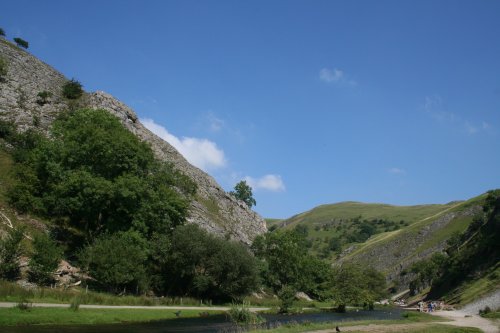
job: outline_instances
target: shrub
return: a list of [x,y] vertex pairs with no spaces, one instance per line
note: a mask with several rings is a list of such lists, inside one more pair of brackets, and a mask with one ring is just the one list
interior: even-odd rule
[[49,98],[53,96],[52,92],[46,91],[42,91],[37,94],[38,98],[36,102],[41,106],[42,106],[50,102]]
[[18,278],[20,274],[19,263],[19,259],[22,254],[21,242],[22,242],[24,236],[22,230],[18,229],[10,232],[6,238],[0,241],[0,277],[9,280],[14,280]]
[[0,36],[5,36],[5,32],[1,27],[0,30]]
[[147,278],[145,266],[147,257],[146,246],[146,241],[136,232],[121,232],[111,235],[105,235],[99,238],[92,244],[86,247],[79,256],[81,262],[92,277],[96,280],[99,287],[116,293],[124,290],[135,291],[144,291],[147,287]]
[[33,248],[34,252],[29,263],[30,268],[29,277],[31,281],[47,285],[53,282],[53,273],[56,269],[62,256],[62,250],[47,234],[41,234],[34,237]]
[[6,59],[5,61],[3,57],[0,57],[0,82],[7,74],[7,64]]
[[479,315],[485,315],[491,312],[492,311],[490,307],[488,306],[487,305],[484,309],[480,309],[479,311]]
[[17,46],[22,47],[26,49],[28,49],[29,45],[29,43],[21,38],[17,37],[13,39],[14,41],[17,45]]
[[65,83],[62,88],[62,95],[68,99],[77,99],[81,97],[83,93],[82,84],[78,81],[73,78]]

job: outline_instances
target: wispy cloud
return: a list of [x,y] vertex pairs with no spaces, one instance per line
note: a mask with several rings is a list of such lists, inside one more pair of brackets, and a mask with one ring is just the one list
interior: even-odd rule
[[397,174],[399,175],[406,174],[406,171],[400,168],[394,167],[391,168],[387,170],[387,171],[392,174]]
[[353,86],[356,85],[356,81],[353,80],[349,78],[345,75],[344,71],[341,70],[336,68],[331,69],[327,68],[322,68],[319,72],[319,79],[327,83],[339,83],[351,85]]
[[469,135],[474,135],[481,132],[488,132],[491,130],[491,126],[487,121],[483,121],[479,124],[473,122],[468,120],[453,112],[448,111],[442,98],[438,95],[431,96],[427,96],[424,103],[423,108],[433,119],[441,123],[450,124],[458,128],[465,133]]
[[205,119],[208,126],[208,129],[212,132],[217,132],[221,131],[224,127],[226,122],[222,119],[218,117],[211,111],[209,111],[206,115]]
[[263,176],[259,178],[255,178],[248,176],[244,179],[255,191],[260,190],[265,190],[275,192],[282,192],[286,189],[283,181],[280,175],[269,174]]
[[158,124],[151,119],[141,119],[142,124],[148,129],[173,146],[192,164],[205,171],[221,168],[227,165],[224,151],[218,147],[216,143],[210,140],[190,137],[185,137],[179,138],[172,134],[164,127]]

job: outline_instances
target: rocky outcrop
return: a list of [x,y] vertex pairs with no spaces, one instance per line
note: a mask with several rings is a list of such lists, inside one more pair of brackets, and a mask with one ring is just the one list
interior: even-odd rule
[[[55,117],[64,110],[85,107],[104,109],[118,117],[125,127],[146,142],[150,143],[156,155],[159,159],[173,163],[176,168],[193,179],[198,186],[198,191],[190,209],[189,222],[198,224],[208,231],[235,239],[244,243],[249,244],[258,235],[266,231],[266,223],[259,215],[252,211],[242,202],[235,199],[224,191],[211,176],[188,163],[184,157],[172,146],[151,132],[142,125],[134,111],[112,96],[100,91],[86,94],[76,102],[66,100],[61,94],[61,87],[68,80],[63,75],[27,52],[0,38],[0,55],[7,64],[7,74],[0,82],[0,119],[14,121],[22,131],[32,127],[37,127],[43,131],[47,131]],[[46,103],[40,103],[38,93],[47,91],[53,94]]]

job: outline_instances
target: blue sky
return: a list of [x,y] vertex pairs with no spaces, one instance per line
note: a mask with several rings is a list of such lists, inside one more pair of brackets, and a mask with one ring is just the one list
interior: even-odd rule
[[183,1],[34,1],[16,0],[1,4],[0,24],[9,39],[19,36],[29,41],[31,52],[69,77],[76,77],[88,91],[104,90],[131,106],[146,125],[173,143],[188,159],[208,172],[228,191],[238,180],[247,179],[253,186],[257,212],[266,217],[285,218],[320,204],[349,200],[398,204],[443,203],[472,197],[500,185],[500,2],[496,1]]

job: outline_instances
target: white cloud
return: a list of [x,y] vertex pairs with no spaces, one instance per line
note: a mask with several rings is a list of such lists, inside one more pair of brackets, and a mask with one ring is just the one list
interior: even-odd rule
[[354,86],[358,83],[355,81],[347,77],[342,70],[335,68],[334,69],[322,68],[319,72],[319,76],[320,80],[321,80],[328,83],[340,83],[349,85]]
[[322,68],[319,73],[320,79],[324,81],[329,83],[332,82],[337,82],[342,79],[344,75],[342,71],[338,69],[334,68],[335,69],[331,70],[327,68]]
[[434,95],[425,97],[425,102],[423,106],[424,111],[428,113],[432,118],[441,123],[450,125],[460,129],[460,131],[467,133],[469,135],[474,135],[481,132],[491,132],[491,125],[485,121],[482,121],[479,125],[464,118],[452,112],[447,111],[442,98],[438,95]]
[[394,167],[389,169],[388,168],[388,172],[392,174],[406,174],[406,171],[400,168]]
[[263,176],[259,178],[255,178],[248,176],[244,179],[255,191],[260,190],[265,190],[275,192],[280,192],[285,191],[285,186],[282,179],[280,175],[269,174]]
[[220,168],[226,166],[226,160],[223,150],[217,147],[216,143],[206,139],[187,137],[179,138],[168,132],[166,128],[156,123],[151,119],[141,119],[142,124],[148,129],[161,138],[169,143],[174,147],[192,164],[205,171],[212,169]]

